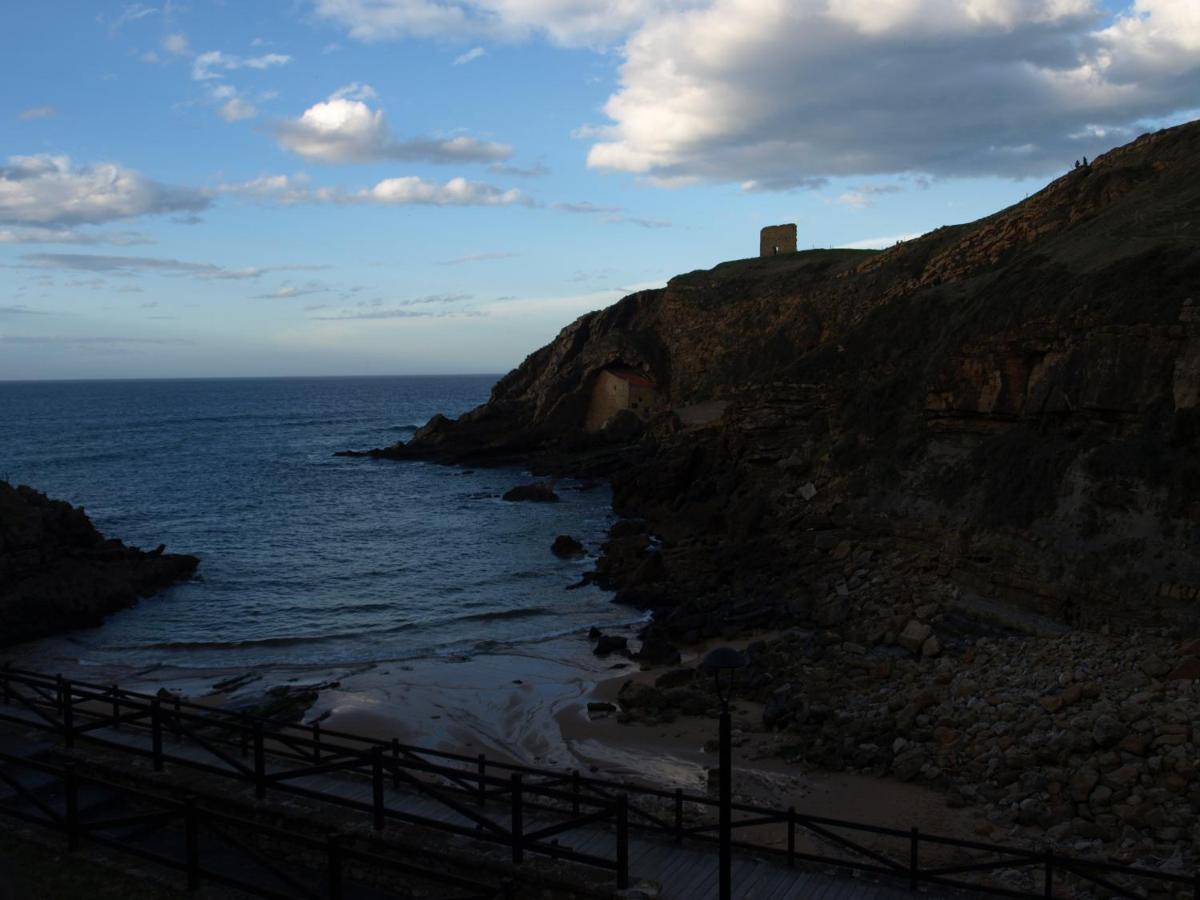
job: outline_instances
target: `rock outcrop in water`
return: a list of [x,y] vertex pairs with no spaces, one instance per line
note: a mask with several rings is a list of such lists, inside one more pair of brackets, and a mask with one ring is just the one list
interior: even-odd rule
[[114,539],[107,539],[94,528],[83,510],[62,501],[52,500],[32,488],[0,482],[0,647],[55,633],[99,624],[106,615],[191,576],[200,561],[195,556],[164,554],[162,546],[148,553]]
[[[882,252],[825,250],[734,262],[673,278],[665,289],[639,292],[576,321],[497,384],[488,403],[453,421],[437,415],[408,442],[369,455],[479,464],[522,461],[541,471],[604,474],[613,480],[616,511],[645,521],[645,534],[613,538],[631,564],[606,573],[607,582],[657,611],[655,630],[660,637],[690,640],[734,627],[797,621],[845,623],[853,593],[871,584],[874,563],[857,548],[884,547],[946,594],[1075,625],[1125,621],[1196,627],[1200,581],[1200,254],[1200,122],[1144,136],[1062,176],[1023,202],[975,223],[945,227]],[[590,395],[599,372],[614,365],[644,373],[669,405],[629,444],[582,430]],[[920,602],[921,583],[913,580],[897,603]]]

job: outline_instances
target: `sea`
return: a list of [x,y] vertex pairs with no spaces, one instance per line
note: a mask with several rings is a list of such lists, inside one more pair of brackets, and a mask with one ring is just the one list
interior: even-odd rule
[[344,665],[503,653],[596,626],[629,625],[638,615],[611,602],[611,595],[592,586],[574,587],[594,560],[560,561],[549,549],[557,534],[572,534],[594,554],[613,519],[606,485],[565,480],[557,484],[560,504],[504,502],[501,494],[532,476],[517,468],[464,468],[420,462],[335,457],[337,450],[372,448],[407,439],[436,412],[454,417],[485,401],[497,376],[449,376],[15,382],[0,383],[0,477],[83,507],[100,532],[136,546],[197,555],[202,560],[195,578],[109,617],[102,626],[0,650],[0,658],[48,671],[102,668],[108,673],[211,669],[236,671],[279,664]]

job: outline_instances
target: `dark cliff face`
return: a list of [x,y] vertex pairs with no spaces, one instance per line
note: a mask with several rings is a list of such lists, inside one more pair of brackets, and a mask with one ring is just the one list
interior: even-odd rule
[[668,609],[659,621],[685,634],[708,632],[719,617],[805,615],[834,595],[828,558],[831,537],[882,536],[918,555],[961,589],[1079,623],[1129,617],[1195,623],[1200,574],[1200,411],[1200,122],[1143,137],[1061,177],[1025,201],[978,222],[941,229],[883,252],[829,250],[729,263],[674,278],[663,290],[642,292],[574,322],[495,386],[490,402],[455,422],[435,419],[409,443],[380,454],[478,462],[526,459],[552,467],[589,466],[605,441],[580,434],[592,382],[603,367],[620,363],[649,373],[672,407],[726,400],[723,418],[702,428],[683,428],[669,414],[652,423],[640,441],[619,455],[606,448],[602,469],[613,477],[618,512],[645,517],[666,540],[661,578],[638,599]]
[[199,561],[193,556],[162,554],[162,548],[148,553],[104,537],[93,527],[83,510],[52,499],[26,486],[14,487],[0,480],[0,647],[71,629],[99,624],[104,616],[192,575]]

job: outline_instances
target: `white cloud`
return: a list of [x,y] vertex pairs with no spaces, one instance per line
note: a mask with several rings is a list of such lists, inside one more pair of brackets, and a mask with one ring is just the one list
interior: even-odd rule
[[330,95],[329,100],[336,100],[344,99],[356,101],[366,101],[377,99],[377,92],[368,84],[357,82],[353,82],[336,90]]
[[33,268],[125,275],[152,273],[167,275],[182,275],[206,279],[229,280],[256,279],[267,273],[285,271],[310,271],[324,269],[328,266],[306,264],[258,267],[227,268],[212,263],[186,261],[170,258],[67,253],[39,253],[21,255],[23,265]]
[[901,190],[898,185],[885,184],[883,185],[863,185],[847,190],[837,197],[834,202],[855,209],[862,209],[872,205],[876,196],[888,194],[897,193]]
[[593,168],[637,174],[656,184],[714,181],[747,182],[760,191],[809,186],[825,177],[910,172],[947,176],[1000,175],[1019,177],[1064,169],[1082,153],[1093,154],[1138,128],[1141,121],[1180,115],[1200,98],[1200,5],[1193,0],[1136,0],[1108,26],[1097,0],[710,0],[703,8],[667,11],[642,23],[624,44],[619,88],[604,105],[608,118],[587,158]]
[[69,228],[35,227],[0,229],[0,244],[10,243],[19,244],[51,243],[58,244],[105,244],[119,246],[129,246],[154,242],[137,232],[83,232]]
[[258,109],[251,103],[239,97],[235,97],[218,106],[218,115],[227,122],[231,123],[255,117]]
[[294,176],[282,175],[261,176],[247,181],[221,184],[216,189],[217,193],[237,196],[260,201],[290,205],[314,199],[314,193],[309,187],[310,178],[302,173]]
[[276,66],[285,65],[291,61],[291,57],[283,54],[271,53],[255,57],[241,57],[219,51],[208,51],[195,56],[192,67],[192,79],[200,81],[223,77],[223,72],[247,68],[261,70]]
[[56,116],[58,111],[56,107],[52,105],[42,105],[22,110],[17,116],[18,120],[23,121],[28,121]]
[[253,299],[289,299],[297,297],[326,292],[330,290],[326,285],[316,281],[311,281],[301,285],[288,284],[274,290],[262,294],[254,295]]
[[187,36],[181,33],[173,33],[167,35],[162,42],[163,48],[168,52],[174,55],[190,55],[191,52]]
[[394,206],[422,205],[439,206],[535,206],[534,202],[518,189],[505,189],[489,184],[456,177],[442,183],[426,180],[416,176],[404,176],[385,179],[368,188],[352,191],[334,187],[311,187],[309,175],[300,174],[294,176],[282,175],[264,176],[248,181],[221,184],[214,189],[214,193],[241,197],[266,203],[289,205],[300,203],[375,204]]
[[[148,7],[142,4],[136,3],[123,5],[121,13],[109,22],[109,34],[114,34],[127,24],[160,12],[155,7]],[[104,21],[103,15],[99,20]]]
[[695,7],[701,0],[314,0],[317,15],[340,24],[356,39],[368,42],[416,37],[447,37],[461,39],[468,36],[490,37],[505,40],[517,40],[540,34],[556,44],[568,46],[602,46],[619,40],[633,28],[658,13]]
[[478,262],[499,260],[517,257],[517,254],[511,252],[495,251],[491,252],[484,252],[462,256],[440,261],[440,265],[454,266]]
[[871,238],[839,245],[843,249],[885,249],[898,243],[910,240],[921,236],[920,233],[907,233],[903,234]]
[[529,205],[528,199],[517,189],[506,190],[484,183],[470,181],[459,176],[441,184],[427,181],[415,176],[407,176],[386,179],[352,197],[355,201],[377,203],[388,205],[493,206]]
[[512,151],[510,146],[461,136],[447,139],[417,138],[401,141],[395,138],[386,124],[382,110],[371,108],[365,100],[375,97],[369,86],[355,83],[336,92],[327,99],[310,107],[297,119],[277,123],[275,129],[280,145],[306,159],[324,163],[364,162],[388,159],[442,163],[487,162],[507,159]]
[[7,166],[0,166],[0,224],[60,227],[99,223],[151,214],[186,211],[196,212],[209,207],[210,200],[197,190],[160,184],[113,162],[75,167],[66,156],[37,155],[9,157]]
[[486,55],[486,51],[483,47],[476,46],[456,57],[453,62],[453,65],[458,66],[470,63]]
[[620,207],[599,205],[588,201],[580,202],[553,202],[549,208],[573,214],[594,215],[600,216],[602,221],[607,224],[615,224],[630,223],[642,227],[654,229],[671,227],[671,221],[652,218],[629,216],[624,208]]

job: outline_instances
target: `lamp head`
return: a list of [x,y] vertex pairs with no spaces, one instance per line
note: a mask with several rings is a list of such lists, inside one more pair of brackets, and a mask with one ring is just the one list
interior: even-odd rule
[[729,647],[717,647],[710,651],[705,657],[701,664],[703,670],[715,673],[727,669],[732,670],[743,668],[747,665],[747,661],[743,653]]
[[710,651],[705,657],[701,665],[702,670],[712,672],[714,679],[717,693],[723,708],[727,710],[732,693],[737,670],[745,667],[748,663],[743,653],[728,647],[718,647]]

